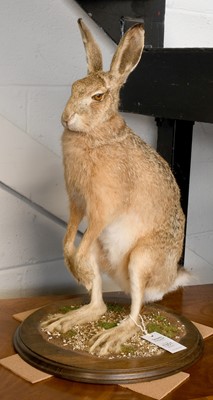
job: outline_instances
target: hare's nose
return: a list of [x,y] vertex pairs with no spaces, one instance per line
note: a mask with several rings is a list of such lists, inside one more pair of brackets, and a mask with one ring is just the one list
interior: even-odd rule
[[62,115],[61,120],[63,126],[65,127],[67,126],[69,121],[71,120],[74,113],[71,112],[67,110],[65,110]]
[[70,124],[74,121],[75,117],[75,112],[67,112],[66,109],[62,115],[61,119],[62,125],[66,128],[68,128]]
[[64,122],[68,122],[72,116],[72,113],[70,112],[64,111],[62,115],[62,121]]

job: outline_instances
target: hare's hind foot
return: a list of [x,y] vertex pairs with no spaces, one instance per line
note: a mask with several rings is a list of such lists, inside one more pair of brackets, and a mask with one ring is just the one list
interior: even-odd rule
[[91,346],[90,349],[90,353],[101,356],[106,356],[112,354],[118,354],[121,350],[121,346],[137,332],[139,328],[136,326],[135,322],[128,317],[128,318],[122,321],[121,324],[104,332],[99,333],[92,338],[90,342]]
[[76,325],[83,325],[83,324],[98,320],[106,311],[106,306],[104,302],[97,305],[92,303],[85,305],[80,308],[76,310],[70,311],[65,314],[57,314],[47,319],[41,323],[41,328],[48,332],[52,332],[57,331],[62,333],[66,333],[69,330]]

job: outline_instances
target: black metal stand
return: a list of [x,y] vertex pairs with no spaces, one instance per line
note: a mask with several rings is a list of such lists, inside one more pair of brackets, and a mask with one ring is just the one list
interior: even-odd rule
[[[174,174],[178,184],[181,189],[181,204],[185,215],[187,220],[189,188],[190,175],[191,157],[193,130],[194,122],[190,121],[170,119],[160,118],[156,118],[156,122],[158,127],[158,132],[157,149],[160,154],[166,159],[170,166]],[[181,259],[181,265],[184,261],[184,252]],[[184,247],[185,249],[185,242]]]

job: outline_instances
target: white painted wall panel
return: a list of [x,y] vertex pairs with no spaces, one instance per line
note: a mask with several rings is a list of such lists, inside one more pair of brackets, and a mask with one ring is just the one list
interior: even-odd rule
[[166,14],[165,23],[165,28],[164,47],[172,48],[175,47],[213,47],[213,34],[212,30],[213,22],[213,14],[201,13],[190,13],[183,10],[178,10],[168,9]]
[[181,10],[188,11],[189,13],[193,12],[197,12],[199,14],[203,13],[210,14],[208,13],[213,13],[213,2],[210,0],[202,0],[202,4],[200,0],[166,0],[166,11],[167,13],[170,9],[175,10]]
[[0,256],[2,269],[9,268],[17,265],[37,264],[41,262],[59,259],[63,259],[62,248],[62,242],[65,231],[65,227],[60,226],[36,210],[31,207],[20,199],[14,196],[1,188],[0,193],[0,212],[1,252]]
[[27,108],[27,133],[37,141],[56,154],[61,158],[61,136],[63,131],[63,127],[61,124],[61,114],[70,95],[70,89],[68,86],[40,87],[31,88],[28,95]]
[[206,124],[196,123],[193,132],[194,138],[192,150],[191,173],[190,182],[189,205],[188,217],[189,221],[187,229],[187,235],[205,232],[209,232],[213,231],[213,128],[212,124]]
[[210,0],[205,0],[201,2],[200,0],[166,0],[165,26],[164,39],[164,47],[213,47],[213,2]]
[[0,270],[0,298],[9,298],[33,296],[53,294],[61,294],[65,293],[72,294],[85,292],[84,287],[79,287],[64,266],[62,259],[56,261],[48,261],[44,263],[24,265],[7,269]]
[[[26,129],[26,124],[27,118],[26,120],[27,108],[27,94],[28,90],[26,87],[14,86],[0,86],[0,115],[12,122],[16,126],[20,128],[25,131]],[[0,135],[4,135],[4,131],[1,131]]]
[[62,219],[67,220],[68,213],[67,198],[64,184],[62,160],[45,147],[33,139],[23,131],[15,126],[4,118],[0,116],[0,124],[1,128],[0,141],[0,180],[17,191],[43,207]]

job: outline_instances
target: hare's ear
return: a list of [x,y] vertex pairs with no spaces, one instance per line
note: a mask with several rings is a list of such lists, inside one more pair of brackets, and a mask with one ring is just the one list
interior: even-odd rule
[[100,71],[102,70],[102,55],[100,50],[91,33],[85,24],[82,20],[83,19],[79,19],[78,22],[84,45],[86,52],[87,59],[88,73]]
[[122,84],[125,83],[128,76],[134,69],[137,65],[140,60],[144,45],[144,30],[142,24],[136,24],[128,30],[122,38],[115,53],[111,63],[110,71],[115,78]]

